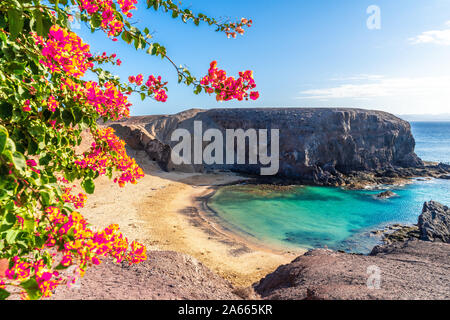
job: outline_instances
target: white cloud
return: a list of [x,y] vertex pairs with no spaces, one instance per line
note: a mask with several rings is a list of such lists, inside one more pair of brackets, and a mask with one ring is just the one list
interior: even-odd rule
[[446,29],[426,31],[416,36],[409,39],[409,41],[413,44],[428,44],[430,43],[439,45],[450,46],[450,21],[446,21],[445,26],[449,28]]
[[347,84],[326,88],[306,90],[301,92],[299,99],[364,99],[386,97],[406,98],[417,97],[427,97],[447,99],[450,101],[450,76],[443,76],[439,77],[427,77],[405,78],[380,78],[369,83]]
[[379,80],[383,78],[385,76],[381,75],[375,75],[365,74],[362,74],[353,76],[345,77],[337,77],[329,79],[332,81],[366,81]]

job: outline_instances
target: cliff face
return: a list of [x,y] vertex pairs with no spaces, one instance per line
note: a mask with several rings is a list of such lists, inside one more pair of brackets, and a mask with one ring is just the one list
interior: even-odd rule
[[[409,123],[385,112],[356,109],[304,108],[292,108],[276,109],[262,108],[260,109],[230,109],[192,110],[169,116],[133,117],[125,121],[110,124],[126,141],[131,147],[146,150],[150,158],[158,162],[164,170],[178,170],[201,171],[219,169],[226,169],[243,173],[258,174],[262,165],[190,165],[176,166],[171,161],[171,150],[178,142],[171,142],[171,133],[178,128],[184,128],[193,133],[195,121],[202,121],[203,132],[208,129],[219,129],[225,137],[226,129],[268,129],[270,134],[270,129],[279,129],[279,145],[280,159],[278,176],[320,182],[339,180],[341,175],[354,172],[383,170],[396,167],[418,168],[424,165],[414,152],[415,143]],[[205,146],[210,142],[203,142]]]

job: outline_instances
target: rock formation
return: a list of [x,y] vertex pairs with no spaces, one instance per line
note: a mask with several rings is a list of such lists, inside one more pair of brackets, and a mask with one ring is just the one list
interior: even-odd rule
[[431,201],[424,204],[422,213],[419,217],[418,223],[420,234],[420,239],[427,241],[438,241],[448,243],[450,243],[450,211],[448,207],[434,201]]
[[388,190],[388,191],[381,192],[381,193],[377,195],[377,198],[380,199],[387,199],[397,196],[397,194],[393,192]]
[[[450,299],[450,289],[448,285],[450,281],[450,245],[446,244],[420,241],[411,241],[404,243],[398,243],[387,247],[375,255],[367,256],[342,253],[321,249],[312,251],[298,258],[291,263],[280,267],[255,285],[255,290],[265,299],[281,299],[285,300],[308,299],[392,299],[396,300],[409,299]],[[376,273],[379,272],[380,278],[379,288],[372,280],[376,280]]]
[[[183,128],[193,133],[193,121],[202,121],[203,129],[218,129],[225,134],[225,129],[279,129],[280,160],[279,177],[326,185],[346,185],[346,176],[356,172],[371,172],[385,177],[386,170],[391,170],[386,175],[397,177],[402,175],[398,170],[402,168],[413,168],[419,170],[425,165],[414,152],[415,144],[409,123],[385,112],[356,109],[320,108],[287,108],[281,109],[263,108],[261,109],[234,109],[190,110],[174,115],[134,117],[120,122],[109,123],[128,144],[132,148],[145,150],[151,159],[157,162],[165,170],[199,171],[218,170],[230,170],[250,174],[259,174],[261,165],[225,165],[189,165],[175,166],[171,160],[171,150],[178,142],[171,141],[171,133],[178,128]],[[441,174],[447,174],[446,169]]]

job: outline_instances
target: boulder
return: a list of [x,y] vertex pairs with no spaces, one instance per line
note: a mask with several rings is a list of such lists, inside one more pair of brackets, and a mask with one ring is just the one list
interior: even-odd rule
[[450,211],[448,207],[441,204],[435,201],[431,201],[425,203],[423,207],[422,213],[419,217],[418,223],[420,234],[420,239],[427,241],[438,241],[448,243],[450,243]]
[[397,194],[393,192],[388,190],[388,191],[383,192],[377,195],[377,198],[380,199],[387,199],[397,196]]

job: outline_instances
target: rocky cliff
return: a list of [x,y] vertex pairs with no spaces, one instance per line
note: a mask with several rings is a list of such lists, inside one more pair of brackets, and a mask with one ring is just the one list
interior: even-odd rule
[[279,150],[280,158],[278,176],[321,184],[331,184],[340,185],[344,184],[344,176],[356,172],[374,172],[387,169],[396,170],[396,168],[422,168],[423,163],[414,152],[415,143],[409,123],[385,112],[356,109],[322,108],[284,108],[280,109],[263,108],[259,109],[234,109],[190,110],[174,115],[134,117],[121,122],[109,123],[132,148],[145,150],[151,159],[158,162],[161,167],[166,170],[200,171],[217,170],[229,170],[251,174],[258,174],[262,164],[248,165],[248,151],[245,165],[174,165],[171,160],[171,150],[177,142],[171,142],[171,135],[176,128],[183,128],[193,133],[194,121],[202,121],[203,131],[210,129],[218,129],[225,135],[226,129],[279,129]]

